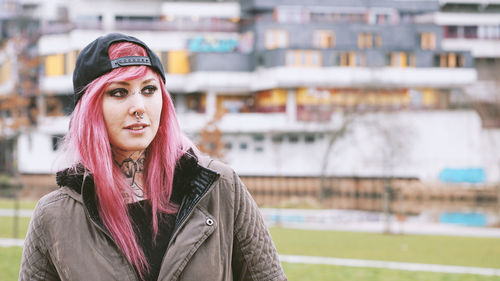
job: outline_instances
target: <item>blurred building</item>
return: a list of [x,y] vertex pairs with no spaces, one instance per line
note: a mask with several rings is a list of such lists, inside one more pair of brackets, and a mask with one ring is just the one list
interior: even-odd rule
[[[39,85],[42,93],[37,100],[40,110],[36,129],[18,138],[19,171],[26,174],[47,174],[52,172],[59,140],[67,131],[73,101],[71,76],[78,52],[96,37],[111,32],[122,32],[141,38],[161,57],[167,72],[167,88],[173,97],[183,130],[196,141],[206,141],[199,132],[206,130],[209,122],[223,133],[221,139],[208,141],[223,143],[223,160],[230,163],[240,175],[278,177],[317,177],[321,175],[344,177],[392,177],[415,178],[428,182],[447,181],[444,175],[459,175],[471,182],[498,181],[498,156],[490,158],[491,145],[483,139],[481,118],[474,110],[462,108],[466,89],[477,82],[475,63],[481,65],[475,51],[451,42],[449,27],[425,17],[441,17],[443,4],[432,0],[315,1],[281,0],[204,1],[93,1],[89,0],[53,1],[22,0],[21,5],[24,13],[40,20],[40,35],[37,46],[41,62],[39,70]],[[355,120],[347,126],[346,134],[336,140],[337,133],[351,117]]]
[[480,114],[485,128],[500,128],[500,114],[499,110],[500,98],[499,90],[500,84],[500,2],[493,0],[439,0],[440,8],[438,12],[419,16],[416,22],[423,23],[432,23],[441,26],[443,30],[442,48],[446,50],[455,50],[470,51],[474,59],[474,64],[478,74],[478,81],[466,89],[467,97],[475,102],[476,108]]

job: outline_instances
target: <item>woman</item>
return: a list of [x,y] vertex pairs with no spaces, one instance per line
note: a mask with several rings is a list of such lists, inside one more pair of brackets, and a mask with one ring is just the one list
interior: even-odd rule
[[57,183],[61,188],[43,197],[34,211],[25,242],[19,280],[285,280],[274,245],[254,202],[236,174],[225,165],[194,152],[194,146],[181,134],[172,102],[165,88],[165,75],[159,59],[144,43],[133,37],[115,33],[97,39],[82,50],[77,59],[73,80],[76,105],[65,141],[66,152],[71,154],[74,161],[73,166],[57,173]]

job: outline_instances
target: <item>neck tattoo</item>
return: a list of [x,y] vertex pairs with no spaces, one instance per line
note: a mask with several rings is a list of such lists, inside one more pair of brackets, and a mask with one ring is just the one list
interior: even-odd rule
[[144,152],[139,152],[141,153],[138,158],[134,160],[136,153],[131,154],[120,163],[119,166],[121,170],[127,179],[130,179],[130,186],[132,190],[132,196],[135,198],[128,198],[128,194],[123,196],[126,196],[126,200],[134,202],[140,200],[144,198],[144,192],[142,186],[142,178],[144,167],[145,156]]

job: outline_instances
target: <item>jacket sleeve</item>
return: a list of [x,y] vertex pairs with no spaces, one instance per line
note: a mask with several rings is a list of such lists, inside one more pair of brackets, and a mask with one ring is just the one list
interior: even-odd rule
[[235,188],[234,195],[234,235],[232,267],[234,276],[234,280],[287,280],[280,263],[278,255],[270,234],[265,224],[258,208],[255,202],[246,188],[237,175],[233,171],[234,187]]
[[30,222],[24,244],[20,269],[19,280],[60,280],[53,264],[50,258],[47,247],[45,231],[47,224],[44,220],[44,213],[40,203],[39,203],[35,209]]

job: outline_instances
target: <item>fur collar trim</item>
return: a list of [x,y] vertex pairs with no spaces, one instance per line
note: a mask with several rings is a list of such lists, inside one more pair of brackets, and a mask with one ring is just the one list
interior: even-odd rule
[[[198,164],[198,160],[193,151],[190,149],[177,161],[174,173],[173,186],[173,190],[171,198],[172,202],[180,203],[180,202],[185,194],[189,193],[190,183],[200,174],[202,167]],[[93,187],[94,183],[93,178],[89,171],[81,164],[79,164],[74,167],[69,168],[60,171],[56,173],[56,179],[58,186],[63,187],[65,186],[73,190],[79,194],[82,194],[83,187],[88,185]]]

